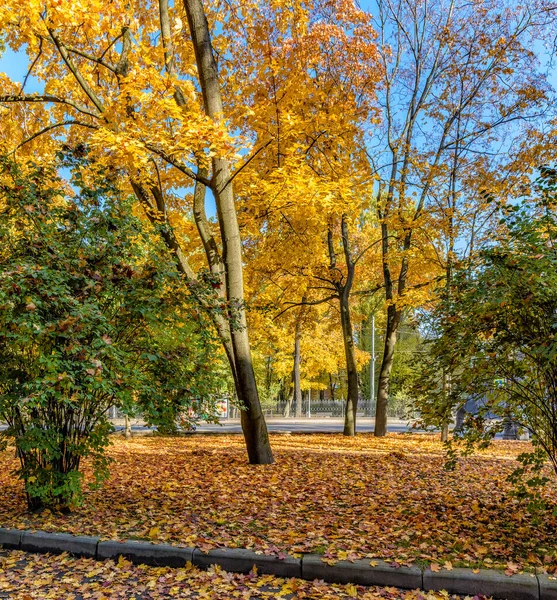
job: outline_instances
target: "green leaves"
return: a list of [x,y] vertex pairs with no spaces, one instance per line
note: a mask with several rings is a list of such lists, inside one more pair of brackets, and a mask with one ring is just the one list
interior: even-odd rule
[[[557,336],[557,216],[555,212],[557,201],[553,180],[548,180],[547,173],[537,184],[537,195],[526,202],[506,208],[501,207],[505,229],[503,234],[482,251],[478,260],[468,268],[457,271],[438,308],[432,315],[438,336],[431,342],[432,358],[426,366],[423,389],[422,409],[425,423],[430,425],[439,424],[439,418],[464,404],[469,399],[475,399],[477,406],[476,415],[469,415],[459,435],[468,445],[488,443],[495,433],[502,430],[505,420],[514,422],[532,433],[538,446],[534,454],[522,458],[523,469],[517,470],[513,480],[518,487],[518,492],[530,496],[532,508],[536,506],[537,489],[546,479],[539,476],[540,462],[549,459],[557,474]],[[439,372],[451,378],[450,391],[439,386]]]
[[[106,479],[108,463],[104,453],[111,428],[105,416],[111,405],[132,412],[148,403],[160,424],[172,428],[188,406],[201,407],[200,397],[215,398],[221,379],[204,369],[216,347],[211,330],[204,330],[205,322],[194,324],[191,318],[192,301],[168,254],[144,224],[132,214],[131,203],[123,197],[111,179],[99,168],[96,189],[86,189],[80,176],[74,179],[77,195],[69,194],[53,171],[29,164],[18,166],[5,159],[0,162],[0,177],[4,183],[0,191],[0,232],[3,242],[0,258],[0,419],[10,425],[6,435],[14,436],[21,465],[18,474],[24,480],[30,507],[39,508],[44,505],[63,508],[80,502],[81,494],[80,462],[84,456],[93,459],[96,483]],[[216,414],[208,401],[199,417]],[[86,160],[73,158],[69,166],[78,170]],[[170,402],[172,410],[159,408]]]

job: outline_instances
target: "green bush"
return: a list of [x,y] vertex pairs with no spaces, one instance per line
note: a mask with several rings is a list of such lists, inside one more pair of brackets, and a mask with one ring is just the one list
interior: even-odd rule
[[[432,341],[421,384],[421,408],[425,424],[438,426],[450,420],[452,413],[470,398],[477,399],[478,412],[467,416],[457,438],[461,438],[467,450],[478,444],[486,445],[510,420],[531,433],[536,448],[534,452],[520,457],[521,466],[512,477],[515,484],[522,482],[522,495],[530,488],[532,503],[538,498],[535,488],[547,480],[541,473],[547,459],[557,474],[557,188],[554,170],[547,170],[536,184],[537,194],[519,204],[501,207],[501,232],[482,252],[474,264],[456,270],[450,288],[444,290],[442,300],[433,314],[436,336]],[[440,384],[443,373],[447,384]]]
[[80,176],[80,161],[72,160],[70,165],[74,170],[74,194],[58,178],[55,171],[31,165],[19,166],[3,158],[0,165],[0,420],[9,424],[2,439],[13,438],[20,461],[19,477],[23,480],[30,510],[47,507],[65,510],[80,501],[82,493],[81,460],[90,459],[97,485],[108,476],[108,462],[105,452],[111,427],[107,420],[107,410],[113,405],[131,413],[138,404],[158,417],[161,424],[171,423],[193,403],[198,409],[204,399],[202,417],[211,418],[211,398],[216,397],[219,380],[207,368],[216,347],[211,331],[192,303],[191,296],[165,250],[158,245],[156,236],[132,213],[131,201],[122,197],[114,184],[99,171],[96,189],[87,189]]

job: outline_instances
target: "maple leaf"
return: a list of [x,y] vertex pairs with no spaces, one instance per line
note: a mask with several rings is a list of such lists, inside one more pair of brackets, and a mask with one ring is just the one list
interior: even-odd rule
[[505,570],[505,574],[508,576],[511,576],[519,572],[520,568],[521,567],[517,564],[511,562],[507,562]]

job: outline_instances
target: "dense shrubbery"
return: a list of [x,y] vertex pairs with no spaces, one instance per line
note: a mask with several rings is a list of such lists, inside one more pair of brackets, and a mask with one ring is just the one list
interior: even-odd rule
[[[501,224],[505,226],[505,232],[492,246],[485,249],[475,264],[456,273],[434,317],[437,335],[431,346],[432,354],[422,383],[426,393],[423,397],[422,406],[425,423],[438,426],[449,421],[453,412],[469,398],[477,399],[478,412],[468,415],[458,436],[470,444],[487,442],[511,420],[531,433],[536,447],[535,453],[521,457],[523,465],[514,476],[525,496],[545,480],[539,471],[548,458],[557,474],[557,203],[556,184],[550,170],[538,182],[536,197],[521,204],[504,208]],[[444,373],[446,386],[439,385]]]
[[75,193],[65,187],[53,171],[3,160],[0,165],[0,418],[10,425],[3,438],[13,437],[30,508],[52,507],[64,510],[80,500],[82,489],[81,460],[91,459],[97,483],[106,477],[108,464],[104,453],[111,427],[107,420],[107,408],[115,405],[130,413],[139,406],[151,421],[171,431],[191,406],[199,418],[214,418],[218,377],[209,370],[216,348],[212,335],[169,257],[141,221],[132,214],[131,206],[100,172],[95,189],[88,189],[80,178],[79,165],[73,161]]

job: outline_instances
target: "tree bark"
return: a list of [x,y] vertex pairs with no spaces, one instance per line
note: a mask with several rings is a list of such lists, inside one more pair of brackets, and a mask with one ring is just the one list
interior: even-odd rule
[[293,368],[293,399],[295,407],[295,414],[296,418],[300,418],[302,415],[302,402],[301,379],[301,319],[299,318],[296,323],[295,338],[294,363]]
[[[341,233],[343,252],[347,273],[345,282],[339,281],[337,286],[341,317],[341,324],[347,374],[347,394],[343,434],[347,436],[354,436],[356,432],[356,422],[359,387],[357,367],[356,363],[349,302],[355,274],[355,263],[352,256],[347,218],[344,213],[341,218]],[[328,242],[331,267],[335,267],[336,261],[332,238],[332,232],[329,228]]]
[[287,398],[285,403],[285,407],[283,412],[283,416],[288,419],[291,415],[291,410],[293,398],[293,394],[289,394]]
[[441,440],[442,442],[446,442],[448,441],[449,431],[449,424],[445,422],[442,426],[441,433]]
[[[222,258],[226,272],[226,291],[230,309],[235,313],[229,315],[232,347],[236,372],[236,388],[239,399],[246,409],[242,411],[241,421],[250,463],[255,464],[269,464],[274,461],[265,421],[261,408],[253,367],[247,327],[244,299],[242,253],[242,248],[231,178],[231,172],[229,160],[214,156],[212,160],[213,176],[211,182],[211,187],[216,203],[222,242]],[[223,117],[223,106],[217,70],[207,21],[201,0],[183,0],[188,20],[196,61],[206,114],[212,119],[217,120]]]
[[355,436],[356,432],[356,420],[358,400],[358,374],[354,348],[353,334],[348,299],[348,294],[342,294],[340,301],[341,307],[341,321],[346,363],[348,384],[344,426],[343,433],[346,436]]
[[389,304],[387,311],[387,319],[383,357],[381,365],[378,384],[376,412],[374,435],[381,438],[387,434],[387,413],[390,382],[390,376],[393,364],[395,348],[397,339],[397,332],[400,322],[402,314],[394,304]]
[[335,390],[332,374],[329,373],[329,384],[330,394],[330,398],[334,403],[335,399]]

